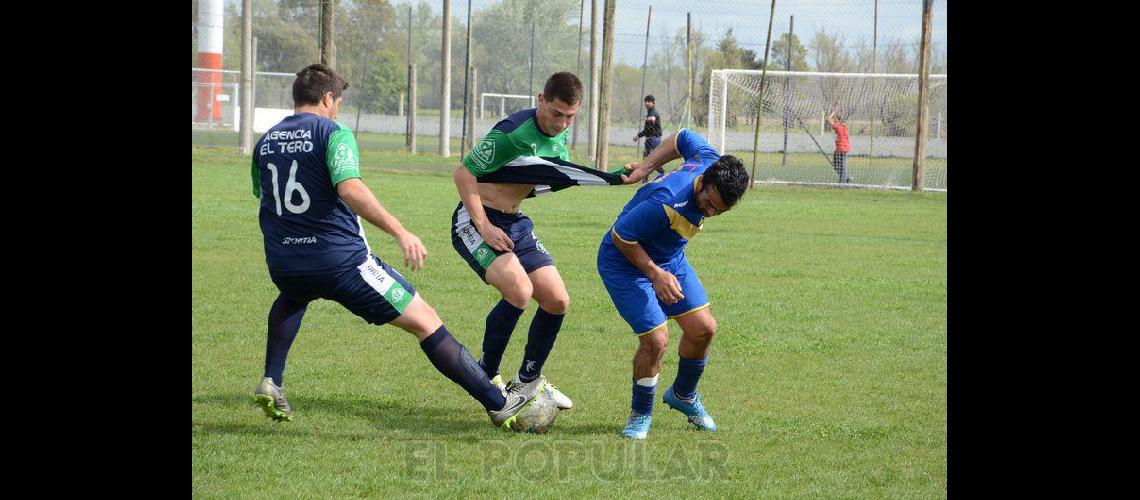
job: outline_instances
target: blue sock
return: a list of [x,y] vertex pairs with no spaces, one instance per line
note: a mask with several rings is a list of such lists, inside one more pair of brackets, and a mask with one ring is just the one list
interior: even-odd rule
[[505,399],[501,391],[495,386],[491,384],[489,379],[472,357],[466,348],[453,337],[445,327],[441,327],[422,341],[419,345],[431,362],[439,371],[461,387],[484,406],[487,411],[503,409]]
[[293,302],[279,295],[272,305],[268,318],[268,330],[264,376],[272,378],[274,384],[280,387],[283,383],[283,373],[288,353],[301,325],[301,321],[307,309],[307,303]]
[[691,400],[696,394],[696,387],[707,363],[708,357],[692,359],[689,359],[679,356],[678,373],[673,385],[673,389],[676,396],[682,399]]
[[554,344],[563,322],[565,315],[558,315],[549,313],[539,307],[536,312],[529,329],[528,340],[524,352],[524,358],[518,374],[519,381],[530,382],[537,378],[541,373],[542,368]]
[[632,385],[632,395],[631,410],[635,413],[643,415],[651,415],[654,402],[654,398],[656,387],[656,380],[652,386],[645,386],[638,384],[635,378]]
[[503,298],[490,312],[486,319],[486,328],[482,346],[482,355],[478,363],[484,370],[488,377],[492,378],[499,374],[499,367],[509,340],[524,309],[517,308]]

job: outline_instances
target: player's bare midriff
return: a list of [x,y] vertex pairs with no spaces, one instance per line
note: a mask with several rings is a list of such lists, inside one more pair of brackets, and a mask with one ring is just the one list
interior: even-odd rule
[[511,184],[489,183],[479,183],[478,188],[479,194],[483,205],[508,214],[513,214],[518,212],[522,202],[530,192],[534,189],[535,185],[531,184]]

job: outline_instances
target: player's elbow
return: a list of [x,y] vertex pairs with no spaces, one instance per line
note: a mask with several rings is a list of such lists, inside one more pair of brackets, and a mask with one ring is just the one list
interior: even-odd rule
[[456,169],[453,173],[453,178],[457,183],[466,181],[472,177],[473,177],[466,167],[461,164]]

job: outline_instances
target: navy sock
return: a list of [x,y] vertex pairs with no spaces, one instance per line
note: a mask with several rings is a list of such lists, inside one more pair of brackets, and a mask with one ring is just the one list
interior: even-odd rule
[[454,338],[444,326],[441,327],[423,340],[419,345],[430,361],[439,371],[461,387],[484,406],[487,411],[502,409],[505,404],[505,399],[501,391],[495,386],[491,384],[489,379],[472,357],[466,348]]
[[635,378],[632,385],[632,395],[631,410],[635,413],[643,415],[651,415],[654,402],[654,397],[656,388],[656,384],[652,386],[643,386],[638,384]]
[[690,400],[696,395],[696,387],[707,363],[708,357],[692,359],[689,359],[679,356],[678,373],[673,385],[674,392],[676,396],[683,399]]
[[558,315],[549,313],[538,307],[529,329],[528,340],[524,353],[524,358],[518,374],[519,381],[530,382],[537,378],[541,373],[542,368],[554,344],[563,322],[564,314]]
[[283,383],[283,373],[288,353],[301,325],[301,321],[307,309],[307,303],[293,302],[279,295],[272,305],[269,313],[266,354],[264,376],[272,378],[274,384],[280,387]]
[[502,298],[497,305],[491,310],[486,319],[486,328],[482,346],[482,354],[479,363],[489,378],[499,374],[499,367],[509,340],[524,309],[519,309],[506,300]]

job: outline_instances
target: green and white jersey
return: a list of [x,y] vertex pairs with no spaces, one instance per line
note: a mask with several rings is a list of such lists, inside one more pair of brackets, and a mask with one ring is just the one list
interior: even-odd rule
[[477,178],[496,172],[518,157],[556,157],[569,162],[569,153],[566,145],[569,129],[555,136],[548,136],[540,130],[536,121],[536,108],[517,112],[498,122],[488,134],[463,158],[463,165]]

